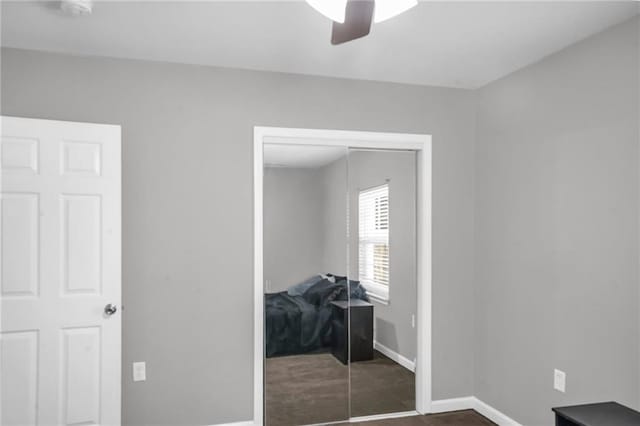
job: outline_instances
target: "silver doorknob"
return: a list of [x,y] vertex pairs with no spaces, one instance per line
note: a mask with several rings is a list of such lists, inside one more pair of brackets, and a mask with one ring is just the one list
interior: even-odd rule
[[107,304],[104,309],[105,314],[109,316],[110,316],[116,313],[117,312],[117,308],[115,305],[111,304]]

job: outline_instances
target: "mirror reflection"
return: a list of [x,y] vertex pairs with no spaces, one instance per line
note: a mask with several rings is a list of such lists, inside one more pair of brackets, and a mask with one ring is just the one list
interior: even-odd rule
[[[416,227],[416,153],[412,151],[364,150],[351,149],[349,155],[349,241],[350,277],[364,287],[371,302],[371,313],[365,312],[365,308],[351,307],[351,321],[350,416],[357,417],[415,410],[415,365],[417,337],[414,318],[417,310]],[[371,359],[364,359],[359,356],[371,343],[361,336],[362,331],[357,325],[370,319],[373,323],[373,355]]]
[[340,310],[334,303],[348,303],[347,280],[347,149],[343,147],[306,146],[267,144],[264,149],[264,266],[265,292],[265,421],[267,425],[298,425],[349,420],[348,369],[348,345],[345,339],[348,317],[336,320]]
[[367,150],[330,146],[266,144],[264,150],[264,228],[265,424],[270,425],[299,425],[345,421],[357,417],[415,410],[416,307],[416,153],[411,151]]

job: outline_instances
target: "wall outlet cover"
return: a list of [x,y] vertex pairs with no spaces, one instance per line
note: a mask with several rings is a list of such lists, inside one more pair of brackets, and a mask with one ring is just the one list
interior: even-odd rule
[[554,389],[556,390],[564,393],[566,389],[566,373],[560,370],[556,369],[554,371]]
[[133,380],[134,382],[139,381],[145,381],[146,379],[146,363],[144,362],[134,362],[133,365]]

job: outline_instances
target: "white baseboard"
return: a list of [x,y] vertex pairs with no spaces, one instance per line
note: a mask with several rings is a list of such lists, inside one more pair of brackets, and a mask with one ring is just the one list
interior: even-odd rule
[[474,410],[476,411],[500,426],[523,426],[505,414],[501,412],[489,405],[478,399],[474,397]]
[[383,345],[376,341],[374,341],[374,349],[391,359],[400,365],[404,367],[413,372],[415,372],[415,363],[407,358],[403,356],[389,348]]
[[475,397],[460,397],[462,398],[457,398],[442,400],[433,401],[431,407],[431,413],[441,413],[455,411],[474,409],[475,403]]
[[413,416],[420,415],[416,410],[413,411],[399,412],[384,414],[366,416],[354,417],[349,419],[350,423],[362,422],[387,419],[398,418]]
[[[475,397],[470,396],[468,397],[455,398],[449,399],[432,401],[431,408],[431,414],[473,409],[499,426],[523,426],[505,414],[492,407]],[[403,412],[360,417],[353,418],[348,421],[352,422],[360,422],[419,415],[414,411]],[[214,425],[216,426],[255,426],[254,420],[237,422]],[[380,352],[392,358],[381,350]]]
[[500,426],[522,426],[522,425],[506,415],[475,397],[471,396],[469,397],[455,398],[451,399],[432,401],[431,412],[434,413],[440,413],[472,409]]

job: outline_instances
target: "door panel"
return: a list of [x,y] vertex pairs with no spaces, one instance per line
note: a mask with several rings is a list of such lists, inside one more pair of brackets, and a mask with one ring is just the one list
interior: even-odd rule
[[120,127],[115,126],[3,117],[0,144],[2,176],[0,198],[1,223],[0,250],[0,286],[1,330],[0,337],[1,425],[101,424],[120,425],[121,363],[121,328],[120,309],[112,316],[104,315],[104,306],[110,303],[121,307]]
[[37,414],[36,406],[38,367],[38,331],[30,331],[1,333],[0,354],[2,361],[0,367],[2,371],[2,383],[21,383],[21,386],[11,388],[2,385],[2,424],[36,424]]
[[2,158],[1,165],[4,173],[17,173],[30,175],[38,173],[38,150],[39,140],[35,138],[3,137],[1,154]]
[[100,176],[101,154],[101,145],[98,143],[84,142],[63,142],[62,173],[65,175],[96,176]]
[[62,348],[63,352],[62,361],[63,366],[62,377],[62,399],[63,415],[61,423],[69,425],[80,424],[100,424],[100,418],[99,408],[100,404],[100,361],[101,331],[100,327],[83,327],[62,330]]
[[38,292],[39,270],[38,256],[39,252],[39,209],[38,194],[30,193],[9,193],[2,196],[0,200],[2,219],[1,225],[2,233],[0,248],[1,252],[2,284],[1,294],[5,297],[20,296],[37,296]]
[[61,217],[62,240],[63,294],[100,294],[101,269],[101,199],[99,195],[73,195],[63,194],[61,198],[62,219]]

